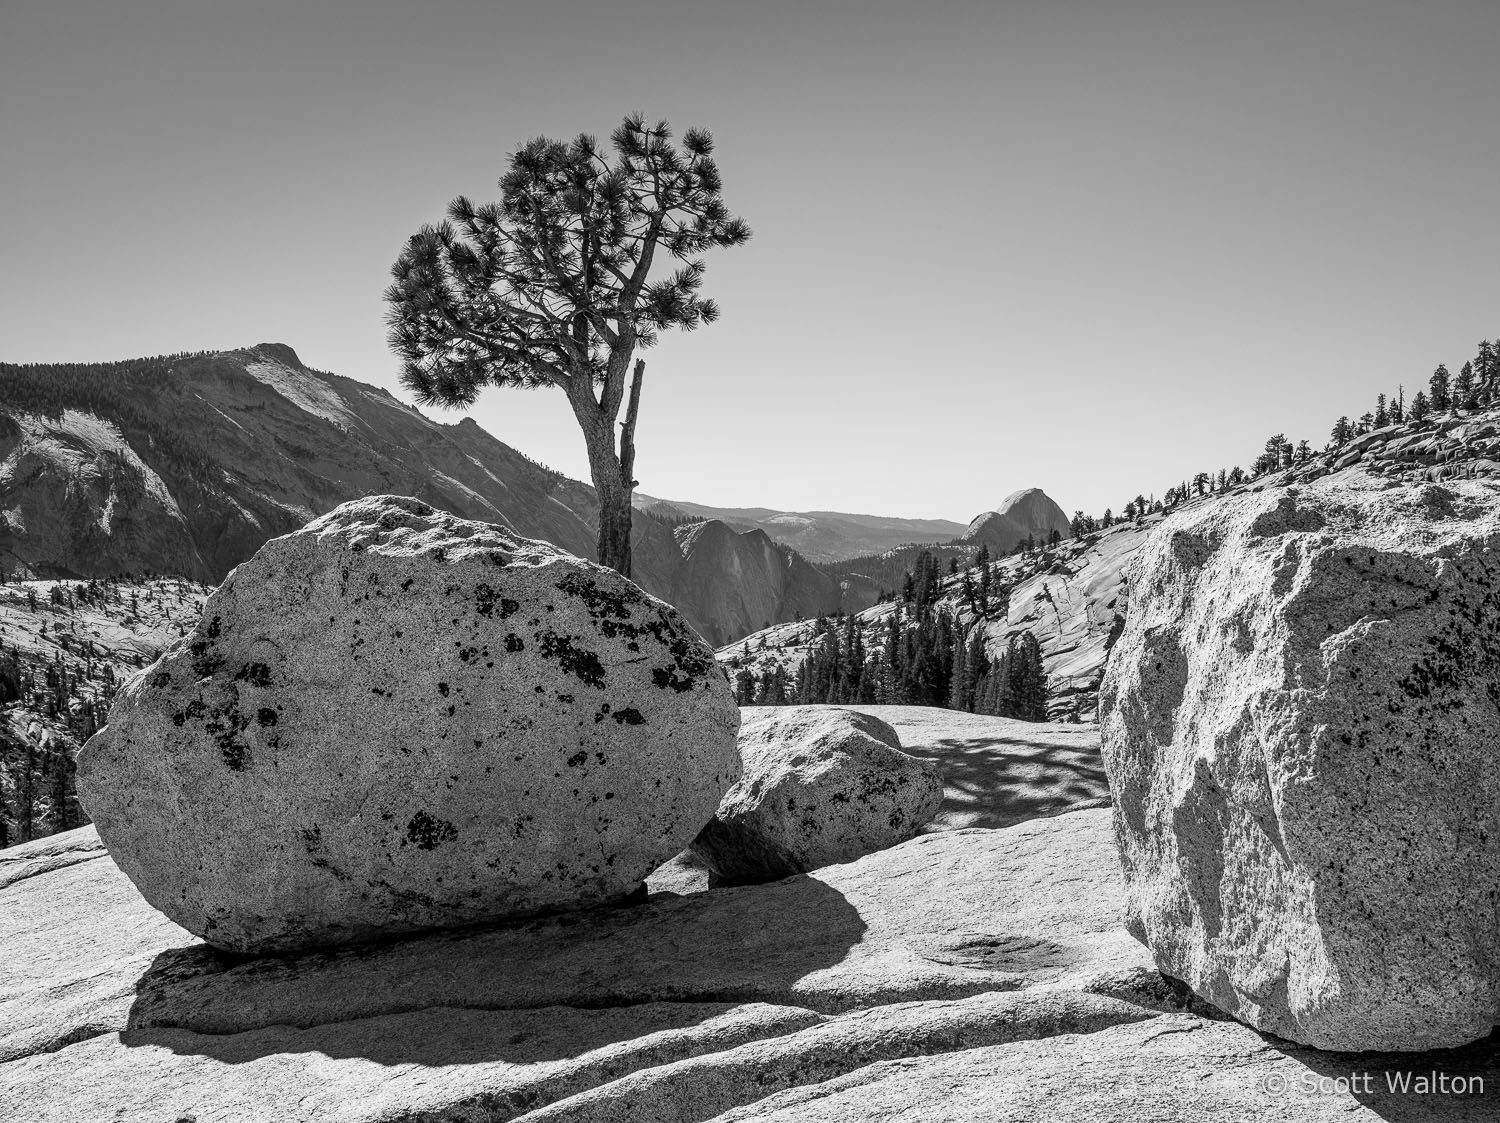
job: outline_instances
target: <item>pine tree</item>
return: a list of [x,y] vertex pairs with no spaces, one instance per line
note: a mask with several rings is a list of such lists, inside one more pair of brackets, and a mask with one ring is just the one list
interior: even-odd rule
[[1354,435],[1347,416],[1340,416],[1334,425],[1331,434],[1332,444],[1336,447],[1348,442]]
[[1384,428],[1388,423],[1388,415],[1386,397],[1383,393],[1377,394],[1377,406],[1373,416],[1373,423],[1375,428]]
[[950,678],[950,686],[947,707],[954,710],[964,710],[968,708],[965,703],[968,689],[966,657],[967,653],[965,643],[959,642],[954,645]]
[[1426,396],[1422,391],[1418,391],[1410,403],[1409,416],[1413,422],[1422,422],[1428,414],[1428,401]]
[[1472,362],[1466,361],[1460,369],[1454,383],[1454,399],[1455,405],[1466,408],[1471,408],[1476,404],[1474,370]]
[[1428,382],[1430,391],[1429,402],[1434,412],[1444,412],[1451,408],[1450,375],[1445,365],[1439,364]]
[[1401,423],[1405,420],[1404,411],[1404,386],[1398,386],[1398,394],[1392,398],[1389,408],[1390,422],[1397,424]]
[[[534,388],[554,385],[564,391],[584,437],[600,509],[597,546],[600,563],[629,576],[635,430],[644,362],[633,357],[669,328],[691,329],[718,318],[718,306],[699,296],[706,250],[745,243],[749,227],[725,208],[710,134],[689,128],[679,150],[665,121],[650,127],[636,114],[626,118],[611,136],[612,155],[587,134],[567,143],[540,137],[516,151],[501,182],[502,202],[477,205],[461,195],[449,205],[446,221],[413,234],[392,269],[393,280],[387,291],[391,347],[403,361],[402,382],[423,405],[470,406],[485,385]],[[684,263],[676,272],[651,284],[647,276],[659,257]]]

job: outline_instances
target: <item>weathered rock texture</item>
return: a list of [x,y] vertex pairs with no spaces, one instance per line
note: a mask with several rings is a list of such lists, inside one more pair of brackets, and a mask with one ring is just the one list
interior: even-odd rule
[[[1409,1055],[1333,1054],[1300,1048],[1278,1048],[1243,1026],[1177,1012],[1084,1032],[1068,1031],[929,1055],[880,1060],[836,1078],[783,1091],[715,1118],[714,1123],[1036,1123],[1118,1123],[1122,1120],[1180,1123],[1427,1123],[1488,1123],[1496,1117],[1500,1067],[1492,1045],[1432,1055],[1432,1068],[1419,1067]],[[1444,1074],[1444,1090],[1422,1086],[1438,1071]]]
[[1500,486],[1483,480],[1401,486],[1373,479],[1356,468],[1301,487],[1272,487],[1173,515],[1151,536],[1131,571],[1131,613],[1109,663],[1103,694],[1103,747],[1129,895],[1129,928],[1148,943],[1162,972],[1183,979],[1207,1000],[1259,1028],[1320,1048],[1405,1050],[1455,1045],[1485,1036],[1500,1018],[1500,782],[1495,736],[1500,700]]
[[263,548],[208,599],[200,626],[127,688],[79,761],[80,795],[115,859],[156,908],[219,947],[241,951],[288,950],[601,903],[625,895],[694,836],[738,775],[737,710],[709,649],[675,612],[614,573],[488,524],[461,521],[408,498],[376,497],[350,503]]
[[910,839],[935,814],[943,798],[943,785],[936,770],[901,751],[899,735],[885,722],[855,710],[831,706],[755,707],[748,710],[738,736],[744,774],[725,796],[717,812],[692,843],[691,852],[725,884],[747,884],[775,880],[864,856]]

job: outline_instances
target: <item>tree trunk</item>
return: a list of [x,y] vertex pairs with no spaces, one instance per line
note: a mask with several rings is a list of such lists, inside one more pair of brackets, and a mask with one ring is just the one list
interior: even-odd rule
[[625,479],[620,461],[615,450],[613,434],[605,424],[585,428],[585,438],[588,451],[592,478],[599,504],[597,547],[597,561],[627,577],[631,576],[631,502],[632,482]]
[[630,578],[632,569],[631,544],[634,449],[634,435],[644,362],[637,359],[634,369],[634,379],[630,389],[626,420],[623,424],[617,453],[614,430],[614,411],[603,408],[590,392],[573,397],[574,411],[582,429],[588,453],[592,480],[599,503],[597,558],[599,563]]

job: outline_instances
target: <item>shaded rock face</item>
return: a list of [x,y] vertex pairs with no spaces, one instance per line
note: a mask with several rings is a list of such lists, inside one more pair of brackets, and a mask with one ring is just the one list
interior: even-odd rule
[[694,836],[739,774],[736,706],[708,648],[676,613],[617,574],[488,524],[461,521],[409,498],[375,497],[350,503],[263,548],[208,599],[200,626],[127,687],[79,761],[79,793],[113,856],[153,906],[218,947],[244,952],[282,951],[596,904],[626,895]]
[[993,552],[1008,553],[1029,536],[1045,543],[1055,529],[1064,539],[1071,536],[1071,525],[1063,510],[1039,488],[1030,488],[1018,491],[1006,497],[997,510],[983,513],[972,521],[961,537],[961,541],[990,545]]
[[689,850],[724,884],[750,884],[774,880],[855,859],[909,840],[936,813],[944,795],[937,770],[900,751],[900,738],[889,725],[872,716],[836,707],[801,706],[749,708],[738,739],[745,774],[725,797],[713,819],[694,840]]
[[694,606],[696,618],[706,621],[704,636],[717,645],[749,633],[771,621],[798,616],[813,617],[836,610],[842,601],[839,583],[795,554],[780,547],[759,529],[740,534],[721,521],[712,520],[679,528],[676,533],[682,563],[675,588],[683,604]]
[[1211,1003],[1264,1030],[1320,1048],[1408,1050],[1461,1044],[1485,1036],[1500,1018],[1500,913],[1500,771],[1495,764],[1500,675],[1500,486],[1482,480],[1396,487],[1351,469],[1300,487],[1271,487],[1169,517],[1149,539],[1131,569],[1131,611],[1109,662],[1102,697],[1103,754],[1115,802],[1115,827],[1128,886],[1129,928],[1149,944],[1163,973],[1183,979]]

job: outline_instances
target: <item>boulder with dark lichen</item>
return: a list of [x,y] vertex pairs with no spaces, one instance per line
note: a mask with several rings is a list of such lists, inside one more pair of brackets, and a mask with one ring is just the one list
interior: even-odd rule
[[199,627],[126,688],[79,761],[80,793],[114,859],[159,910],[219,947],[242,952],[287,951],[595,905],[623,898],[692,838],[739,775],[737,708],[709,648],[675,611],[616,573],[493,525],[460,520],[410,498],[374,497],[343,505],[293,534],[269,542],[209,598]]

